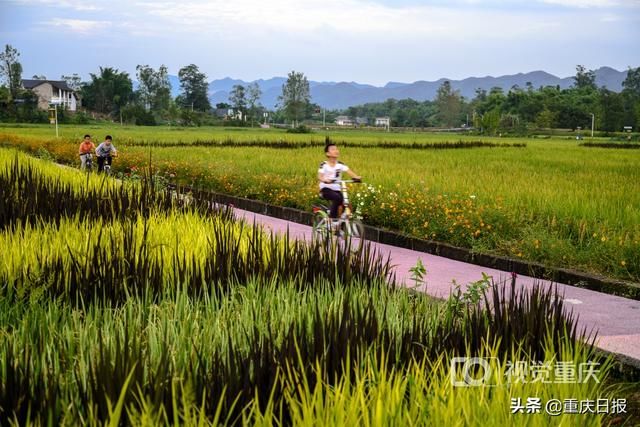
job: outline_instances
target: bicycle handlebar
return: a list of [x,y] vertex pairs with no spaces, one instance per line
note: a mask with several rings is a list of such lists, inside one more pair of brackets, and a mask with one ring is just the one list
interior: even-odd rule
[[350,180],[332,180],[331,182],[332,184],[349,183],[362,183],[362,180],[360,179],[354,179]]

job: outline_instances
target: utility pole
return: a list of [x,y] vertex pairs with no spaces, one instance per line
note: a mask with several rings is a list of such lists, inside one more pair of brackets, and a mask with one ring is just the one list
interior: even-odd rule
[[[58,121],[57,110],[58,101],[53,99],[52,99],[50,103],[49,102],[48,115],[50,124],[55,124],[56,134],[56,138],[59,137]],[[51,108],[51,106],[52,105],[55,107]]]
[[323,127],[326,127],[326,108],[323,108]]
[[594,113],[591,113],[592,118],[591,135],[592,140],[594,136],[594,125],[595,117]]

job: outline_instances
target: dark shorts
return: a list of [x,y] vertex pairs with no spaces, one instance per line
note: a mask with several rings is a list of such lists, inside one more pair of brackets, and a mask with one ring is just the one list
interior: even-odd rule
[[338,213],[339,207],[342,205],[344,200],[341,191],[337,191],[330,189],[326,188],[322,188],[320,192],[320,196],[324,199],[332,201],[330,209],[330,218],[338,218]]
[[98,171],[103,171],[104,169],[104,165],[107,164],[110,166],[111,166],[112,162],[112,156],[108,156],[104,157],[97,157],[98,167]]

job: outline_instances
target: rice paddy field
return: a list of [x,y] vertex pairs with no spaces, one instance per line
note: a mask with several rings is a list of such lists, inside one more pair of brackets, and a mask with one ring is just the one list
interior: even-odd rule
[[[548,288],[519,293],[515,282],[503,289],[479,279],[471,291],[455,293],[445,302],[395,286],[388,262],[367,248],[356,254],[347,247],[290,241],[234,219],[230,212],[200,199],[186,205],[143,173],[139,180],[116,181],[62,167],[14,149],[0,149],[0,425],[324,425],[441,425],[480,426],[615,425],[637,421],[638,402],[633,399],[634,386],[619,376],[615,362],[592,347],[594,337],[577,328],[575,318],[563,307],[563,299]],[[472,357],[486,359],[488,368],[463,364]]]
[[634,282],[640,282],[640,150],[581,146],[572,138],[495,138],[448,134],[318,130],[311,134],[289,134],[282,130],[241,128],[154,128],[109,126],[61,127],[61,138],[52,138],[53,127],[1,125],[0,144],[50,156],[64,163],[77,164],[77,146],[84,133],[92,133],[97,143],[109,132],[122,155],[113,163],[123,178],[137,179],[151,161],[155,172],[165,180],[296,208],[309,209],[317,199],[316,169],[323,158],[323,147],[327,137],[339,145],[342,161],[364,177],[367,184],[352,188],[351,195],[365,223],[398,231],[414,236],[470,248],[477,252],[497,254]]

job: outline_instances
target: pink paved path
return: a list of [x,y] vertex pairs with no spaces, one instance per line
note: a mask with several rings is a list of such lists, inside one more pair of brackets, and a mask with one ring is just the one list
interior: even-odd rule
[[[633,300],[561,284],[557,284],[559,292],[564,295],[566,305],[572,308],[579,317],[579,328],[586,327],[588,332],[594,330],[598,332],[597,347],[634,359],[635,364],[640,367],[640,301]],[[446,297],[450,294],[452,279],[462,285],[481,279],[483,272],[493,277],[494,281],[510,280],[510,273],[407,249],[376,243],[372,243],[376,250],[386,258],[389,254],[399,283],[411,285],[409,269],[415,265],[419,257],[427,268],[426,289],[421,289],[436,297]],[[311,227],[266,216],[236,209],[236,216],[243,218],[250,223],[255,222],[276,233],[284,233],[288,230],[291,238],[311,240]],[[520,275],[517,280],[519,286],[529,287],[545,285],[550,286],[551,282]]]

